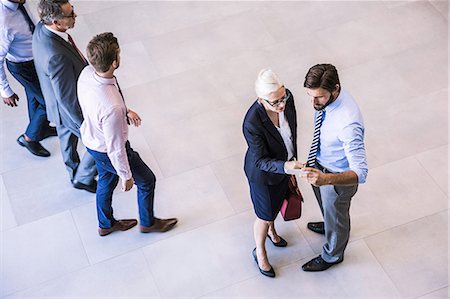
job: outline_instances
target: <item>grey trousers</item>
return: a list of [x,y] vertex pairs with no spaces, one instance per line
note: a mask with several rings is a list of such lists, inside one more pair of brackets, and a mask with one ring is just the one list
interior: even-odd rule
[[90,185],[94,179],[97,174],[97,170],[95,165],[95,161],[91,155],[87,151],[84,155],[81,162],[77,151],[78,137],[74,133],[62,124],[56,126],[56,128],[60,142],[60,146],[63,159],[70,176],[71,181],[76,180],[84,184]]
[[326,262],[333,263],[342,260],[344,256],[344,251],[348,243],[350,232],[350,215],[349,213],[351,200],[357,191],[359,185],[349,186],[338,186],[327,185],[319,187],[312,187],[320,207],[324,219],[325,229],[325,234],[326,242],[323,247],[321,256]]

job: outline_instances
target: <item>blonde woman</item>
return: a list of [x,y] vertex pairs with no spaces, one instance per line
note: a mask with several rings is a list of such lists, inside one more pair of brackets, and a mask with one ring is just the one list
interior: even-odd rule
[[265,247],[265,241],[267,236],[276,247],[286,247],[288,242],[278,235],[274,223],[279,212],[287,191],[289,176],[286,172],[291,169],[304,167],[301,163],[294,161],[297,156],[297,130],[296,111],[292,94],[283,84],[275,73],[269,69],[262,69],[258,75],[255,85],[257,98],[246,114],[243,125],[243,131],[248,147],[245,159],[244,169],[250,186],[250,195],[257,218],[254,223],[254,235],[256,246],[252,253],[261,273],[269,277],[275,277],[275,272],[268,259]]

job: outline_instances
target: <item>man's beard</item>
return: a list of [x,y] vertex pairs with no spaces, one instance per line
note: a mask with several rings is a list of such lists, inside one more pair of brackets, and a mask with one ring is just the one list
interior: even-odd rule
[[324,109],[335,100],[335,99],[332,93],[331,92],[329,100],[326,103],[322,105],[315,105],[313,106],[315,110],[320,111]]

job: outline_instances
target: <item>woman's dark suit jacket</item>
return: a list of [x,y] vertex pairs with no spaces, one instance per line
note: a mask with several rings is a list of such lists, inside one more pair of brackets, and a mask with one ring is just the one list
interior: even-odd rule
[[[244,136],[248,145],[248,149],[245,157],[244,170],[247,177],[250,182],[268,185],[275,185],[281,182],[285,178],[284,163],[288,160],[286,147],[280,134],[268,116],[264,106],[257,101],[255,101],[246,114],[243,125],[243,130]],[[291,94],[286,103],[285,115],[291,130],[293,141],[294,153],[295,159],[297,156],[297,126],[296,113],[293,95],[287,90]]]

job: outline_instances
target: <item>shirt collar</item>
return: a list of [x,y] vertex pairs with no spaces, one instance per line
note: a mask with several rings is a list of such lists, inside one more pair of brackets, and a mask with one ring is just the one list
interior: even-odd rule
[[327,112],[327,113],[332,111],[336,108],[342,103],[344,96],[344,91],[341,86],[340,94],[339,92],[339,94],[335,101],[334,101],[325,108],[325,112]]
[[[45,28],[54,33],[62,38],[67,42],[69,42],[68,34],[66,32],[62,32],[55,30],[49,26],[44,24]],[[4,0],[0,0],[2,1]]]
[[111,78],[107,78],[101,77],[96,73],[94,68],[92,67],[94,66],[90,66],[88,67],[92,68],[93,75],[96,81],[100,83],[101,84],[115,85],[117,82],[117,81],[115,77]]
[[19,5],[20,4],[16,3],[6,0],[0,0],[3,5],[9,9],[13,11],[17,11]]

